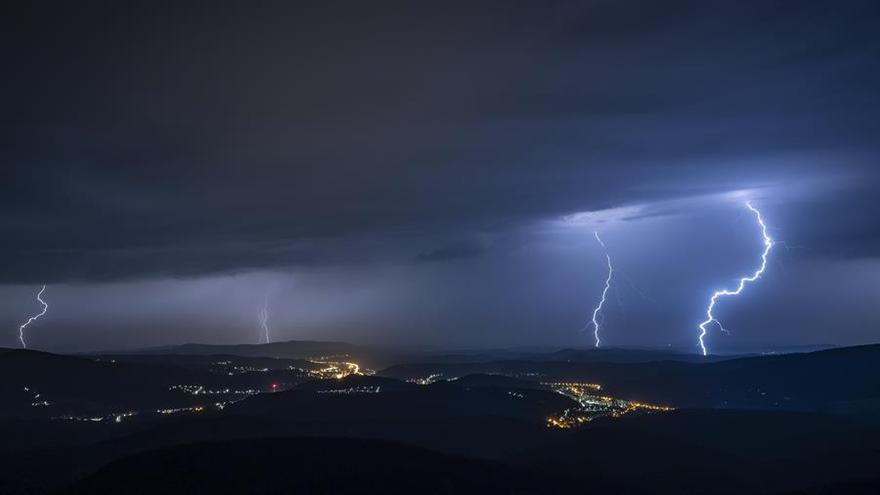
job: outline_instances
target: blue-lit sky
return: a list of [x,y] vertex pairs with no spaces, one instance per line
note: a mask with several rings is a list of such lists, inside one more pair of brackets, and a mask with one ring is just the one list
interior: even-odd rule
[[760,208],[776,241],[765,276],[737,297],[722,300],[715,311],[732,335],[712,331],[706,341],[715,352],[815,344],[853,344],[878,341],[880,316],[875,304],[880,276],[878,137],[878,7],[872,2],[593,2],[462,4],[275,5],[257,9],[225,4],[95,8],[68,5],[16,13],[2,32],[4,58],[16,72],[3,83],[2,164],[0,284],[0,346],[18,346],[18,325],[40,309],[33,296],[44,282],[50,312],[27,329],[30,347],[59,351],[134,347],[189,342],[258,342],[258,311],[268,297],[272,339],[343,340],[378,346],[484,347],[592,345],[592,334],[582,330],[603,287],[606,260],[592,233],[600,231],[618,270],[604,311],[603,342],[610,346],[670,346],[693,351],[709,295],[753,271],[761,256],[761,236],[745,200]]

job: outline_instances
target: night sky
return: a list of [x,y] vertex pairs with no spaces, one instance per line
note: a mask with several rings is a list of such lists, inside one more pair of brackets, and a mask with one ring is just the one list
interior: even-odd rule
[[715,310],[732,335],[712,329],[707,339],[711,351],[770,350],[784,346],[873,343],[880,337],[880,96],[880,2],[636,1],[575,2],[189,2],[28,3],[0,16],[0,50],[3,63],[0,207],[0,347],[18,347],[18,325],[40,309],[34,295],[45,282],[49,313],[28,328],[29,348],[59,351],[129,348],[190,342],[255,343],[261,338],[257,312],[268,301],[272,339],[343,340],[366,345],[442,348],[593,346],[592,333],[583,329],[604,286],[606,259],[592,232],[600,232],[617,270],[604,311],[603,342],[609,346],[670,347],[697,353],[696,336],[711,292],[733,285],[760,263],[761,235],[746,200],[761,210],[776,244],[763,277]]

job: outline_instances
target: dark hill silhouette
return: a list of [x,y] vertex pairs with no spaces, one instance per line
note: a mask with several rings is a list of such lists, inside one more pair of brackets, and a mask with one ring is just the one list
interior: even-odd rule
[[361,494],[408,494],[563,493],[561,483],[545,476],[496,463],[463,458],[382,441],[302,438],[273,438],[195,444],[143,453],[111,463],[65,492],[71,494],[181,494],[202,493],[225,494],[288,494],[292,493]]
[[133,354],[166,355],[180,354],[189,355],[229,355],[258,358],[301,359],[351,360],[365,367],[376,369],[387,367],[400,362],[418,361],[423,354],[419,351],[407,351],[367,347],[344,342],[324,341],[307,341],[293,340],[263,344],[232,344],[226,345],[191,343],[172,346],[166,346],[125,351],[106,351],[96,354]]
[[[523,482],[527,492],[542,493],[567,487],[575,494],[589,487],[591,492],[649,494],[661,493],[758,494],[806,491],[810,493],[850,493],[829,491],[834,487],[865,486],[880,461],[880,452],[876,449],[880,431],[832,416],[808,413],[685,410],[669,414],[627,417],[613,421],[599,421],[584,429],[565,432],[546,430],[542,441],[524,440],[525,452],[509,454],[503,464],[481,464],[529,474]],[[154,448],[164,449],[160,453],[147,452],[110,465],[76,487],[79,491],[113,489],[119,483],[149,475],[160,464],[169,468],[167,477],[183,469],[182,480],[192,480],[197,491],[213,487],[212,481],[234,475],[228,486],[240,489],[242,481],[265,477],[273,482],[268,487],[288,487],[303,467],[299,456],[314,452],[311,447],[300,453],[266,447],[261,439],[250,442],[227,441],[204,444],[216,448],[213,455],[185,447],[169,449],[162,444],[200,442],[209,439],[235,438],[250,427],[249,437],[298,435],[288,421],[234,418],[215,418],[161,426],[120,440],[89,448],[87,456],[103,450],[118,458]],[[348,463],[359,454],[344,449],[346,459],[323,452],[312,456],[313,464],[305,463],[321,480],[328,472],[345,479]],[[276,468],[276,462],[289,466],[286,481],[277,481],[252,463]],[[510,486],[489,476],[492,484],[478,487],[486,493],[510,493]],[[299,428],[314,428],[309,436],[322,435],[321,427],[330,424],[314,422]],[[365,456],[390,456],[390,463],[400,469],[394,454],[379,450]],[[335,438],[347,427],[357,429],[357,421],[337,424]],[[437,429],[443,422],[430,422],[420,425],[419,430]],[[395,479],[379,486],[394,490],[402,480]],[[144,486],[165,494],[163,486],[146,482]],[[470,485],[456,483],[459,492],[468,493]],[[231,471],[225,474],[215,474],[214,467]],[[454,442],[467,443],[467,436],[459,436]],[[312,439],[327,447],[328,439]],[[300,442],[296,439],[278,440],[282,443]],[[239,462],[239,454],[253,460]],[[369,494],[372,485],[361,485]],[[240,445],[264,445],[252,449]],[[474,442],[486,442],[482,436]],[[419,464],[426,460],[416,456]],[[434,467],[444,466],[441,460]]]
[[[0,354],[0,395],[6,400],[0,401],[0,416],[47,417],[51,415],[96,413],[153,407],[158,403],[177,404],[187,403],[188,399],[180,394],[169,390],[170,386],[181,383],[203,383],[209,385],[218,381],[216,376],[208,373],[169,366],[121,363],[26,350],[14,350]],[[46,407],[31,407],[36,393],[51,404]]]
[[691,353],[683,353],[672,350],[625,348],[593,348],[583,349],[567,348],[562,350],[548,349],[486,349],[444,353],[430,352],[414,353],[408,356],[406,361],[401,361],[401,364],[417,362],[443,364],[470,363],[480,362],[521,360],[534,361],[564,361],[593,362],[617,362],[621,363],[665,361],[699,362],[725,360],[736,356],[711,356],[707,358]]
[[[589,486],[593,492],[649,494],[660,493],[760,494],[805,491],[809,493],[850,493],[829,491],[836,487],[865,486],[880,461],[878,430],[837,417],[820,414],[730,410],[720,411],[687,410],[666,414],[626,417],[612,421],[598,421],[582,430],[561,431],[538,427],[530,432],[515,420],[466,418],[454,420],[311,421],[301,422],[261,417],[249,418],[213,416],[158,423],[113,439],[71,447],[28,453],[12,453],[0,457],[0,493],[42,493],[58,490],[50,484],[45,491],[33,490],[33,481],[70,483],[112,461],[156,449],[178,451],[174,446],[215,440],[225,444],[235,439],[298,436],[341,436],[394,439],[472,457],[478,451],[499,442],[508,445],[493,458],[506,451],[503,462],[521,472],[542,473],[541,483],[551,480],[568,485],[574,494]],[[151,452],[127,461],[155,479],[169,479],[170,474],[193,466],[183,459],[195,452],[156,459]],[[297,455],[268,449],[263,452],[242,450],[241,454],[267,465],[289,462],[287,474],[298,473]],[[246,461],[237,468],[206,454],[205,463],[230,470],[230,487],[263,474]],[[106,485],[90,484],[95,480],[109,480],[114,484],[132,474],[112,466],[77,488],[100,490]],[[342,473],[341,457],[317,457],[322,465],[309,465],[319,473]],[[487,493],[508,493],[504,482],[485,488]],[[196,485],[212,482],[212,472],[200,472]],[[25,477],[25,490],[15,490],[16,477]],[[169,471],[162,471],[152,462],[168,463]],[[163,493],[160,486],[148,481],[145,485]],[[236,455],[224,453],[223,458],[237,459]],[[517,444],[525,450],[517,454]],[[386,455],[381,450],[372,455]]]
[[[463,417],[505,417],[531,420],[543,423],[549,415],[577,405],[568,398],[549,391],[539,390],[530,390],[525,393],[516,393],[510,389],[495,387],[469,387],[447,383],[419,386],[379,378],[363,377],[350,377],[335,383],[310,383],[289,391],[260,395],[249,398],[228,408],[226,414],[249,416],[259,416],[311,421],[368,420],[404,418],[431,419]],[[351,389],[362,383],[384,383],[386,388],[378,393],[361,393]],[[321,386],[325,390],[351,391],[355,393],[320,393]]]
[[736,356],[711,355],[706,357],[700,355],[669,350],[614,348],[602,348],[598,349],[565,349],[544,355],[542,361],[569,361],[601,363],[641,363],[665,361],[690,362],[715,362],[735,358]]
[[418,389],[418,385],[390,378],[374,376],[356,375],[349,375],[341,379],[331,380],[312,380],[299,384],[296,388],[297,391],[324,392],[337,390],[340,391],[347,391],[351,389],[374,389],[386,392],[398,391],[412,391]]
[[[702,364],[676,361],[601,363],[566,361],[507,361],[448,364],[461,378],[422,386],[385,376],[360,376],[306,382],[285,391],[255,396],[217,410],[108,423],[0,419],[0,493],[53,493],[120,459],[141,459],[146,467],[158,462],[152,451],[168,452],[171,472],[188,466],[175,452],[185,444],[212,442],[216,445],[279,437],[320,437],[386,440],[469,458],[493,459],[523,472],[541,473],[538,482],[554,488],[565,484],[572,493],[740,493],[744,494],[823,493],[871,488],[880,459],[880,415],[877,410],[879,346],[864,346],[801,354],[740,358]],[[188,395],[166,390],[169,383],[271,377],[271,371],[231,376],[210,372],[213,356],[149,355],[146,362],[109,362],[110,357],[70,357],[32,351],[0,350],[0,411],[18,417],[46,409],[29,405],[33,397],[22,391],[22,377],[54,403],[98,410],[176,399],[191,400]],[[548,429],[545,416],[575,405],[567,398],[544,389],[539,382],[558,379],[601,382],[608,394],[682,406],[706,404],[723,408],[710,410],[681,409],[675,412],[597,420],[578,430]],[[334,472],[339,460],[330,455],[316,457],[315,473]],[[428,370],[409,365],[396,367],[403,375],[414,370],[424,376]],[[91,481],[112,480],[121,471],[108,467],[109,479],[97,475]],[[238,471],[245,480],[253,480],[253,471]],[[237,358],[255,364],[268,358]],[[487,494],[507,489],[502,482],[496,490],[484,488]],[[233,466],[217,462],[233,474]],[[251,453],[256,463],[263,454]]]
[[306,360],[298,359],[263,357],[256,357],[240,356],[232,354],[203,354],[193,355],[172,353],[174,354],[98,354],[90,356],[106,361],[112,360],[121,363],[130,363],[172,366],[203,370],[217,369],[216,363],[230,361],[238,365],[256,368],[267,368],[271,370],[282,370],[287,369],[291,366],[307,369],[314,366]]
[[464,387],[483,387],[504,388],[513,390],[516,389],[547,389],[534,381],[519,379],[497,374],[485,374],[479,373],[477,374],[468,375],[446,382],[438,382],[438,384],[446,383],[451,386]]
[[866,478],[868,479],[853,480],[825,485],[818,487],[813,487],[784,493],[778,495],[837,495],[841,494],[852,495],[875,495],[880,493],[880,477]]
[[811,413],[725,410],[686,410],[665,414],[625,417],[615,421],[602,421],[514,458],[515,463],[562,476],[576,476],[583,472],[592,479],[598,477],[638,493],[769,493],[820,486],[837,481],[862,479],[874,475],[880,462],[880,430],[836,416]]
[[104,424],[43,421],[0,423],[0,434],[4,440],[0,445],[0,494],[28,493],[55,493],[58,488],[75,481],[114,460],[141,452],[197,442],[284,436],[294,436],[378,439],[391,440],[446,453],[488,459],[500,459],[519,451],[540,445],[564,432],[531,421],[494,417],[437,418],[425,419],[416,418],[324,420],[301,421],[261,416],[246,417],[205,413],[201,415],[176,416],[153,422],[127,422],[109,425]]
[[397,365],[382,371],[380,375],[405,379],[440,373],[446,378],[476,373],[498,373],[516,376],[539,375],[541,380],[579,380],[602,384],[610,394],[624,398],[684,407],[706,407],[816,411],[859,413],[880,411],[880,373],[876,372],[876,363],[880,361],[880,344],[795,354],[739,358],[717,362],[699,363],[663,361],[643,363],[607,363],[508,361],[444,365],[432,364]]
[[[212,373],[198,367],[169,364],[114,361],[107,357],[68,356],[28,350],[8,350],[0,353],[0,404],[0,418],[44,418],[68,415],[80,416],[99,415],[137,410],[142,413],[153,412],[158,408],[185,407],[205,403],[206,399],[170,389],[176,385],[200,385],[208,388],[269,390],[273,383],[280,382],[292,385],[304,380],[304,375],[298,371],[280,370],[272,372],[240,374]],[[50,404],[37,406],[32,404],[45,400]]]

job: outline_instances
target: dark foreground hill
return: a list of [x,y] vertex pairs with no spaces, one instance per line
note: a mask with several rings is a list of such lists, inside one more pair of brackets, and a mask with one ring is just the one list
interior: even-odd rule
[[[0,494],[48,494],[71,489],[76,493],[131,493],[138,488],[153,493],[209,493],[262,493],[249,488],[293,487],[301,492],[343,493],[359,486],[359,493],[431,492],[448,493],[550,493],[564,489],[566,493],[709,494],[877,493],[876,466],[880,465],[880,415],[873,407],[879,392],[877,368],[879,345],[795,355],[748,358],[700,364],[681,362],[596,363],[547,361],[455,364],[496,374],[463,375],[456,380],[417,385],[386,376],[351,375],[342,379],[308,380],[283,391],[245,397],[225,407],[105,422],[61,421],[29,416],[0,420]],[[175,355],[171,360],[126,363],[24,351],[0,352],[0,408],[46,412],[20,389],[23,376],[33,389],[49,390],[49,399],[69,397],[88,406],[156,399],[166,392],[195,400],[217,400],[213,394],[185,395],[166,386],[181,380],[239,379],[212,371],[216,360]],[[625,395],[665,403],[721,405],[715,409],[691,409],[597,420],[580,429],[562,430],[547,427],[545,416],[573,406],[572,401],[539,385],[553,379],[599,381],[612,396]],[[247,358],[244,367],[286,363]],[[245,373],[262,379],[271,372]],[[778,407],[780,393],[790,398]],[[372,472],[376,486],[364,481]]]
[[109,464],[64,492],[73,495],[118,494],[190,494],[194,493],[267,495],[272,494],[469,494],[508,493],[512,494],[563,493],[562,483],[551,478],[499,463],[463,458],[383,441],[294,437],[290,438],[256,439],[194,444],[138,454]]
[[880,462],[880,430],[845,417],[812,413],[724,410],[687,410],[663,414],[625,417],[614,421],[601,421],[524,453],[515,455],[512,462],[522,466],[562,477],[577,477],[586,473],[598,484],[612,484],[631,493],[706,493],[728,494],[772,493],[811,489],[851,480],[863,480],[875,476]]
[[[134,454],[117,454],[117,458],[74,484],[70,493],[194,493],[506,493],[737,494],[850,493],[848,489],[877,494],[876,465],[880,465],[879,430],[832,416],[783,412],[691,410],[596,423],[584,429],[546,436],[542,442],[525,442],[532,447],[489,462],[464,455],[447,455],[392,443],[286,435],[282,422],[266,425],[278,433],[265,439],[266,432],[230,440],[231,429],[213,427],[213,440],[191,438],[186,445],[146,449]],[[130,445],[175,435],[163,428],[152,433],[147,431],[121,441]],[[119,442],[103,443],[97,449],[105,449]]]
[[[554,430],[522,420],[486,417],[463,418],[302,420],[279,417],[206,416],[128,426],[109,438],[106,432],[97,432],[91,440],[84,434],[64,446],[0,453],[0,493],[52,493],[94,475],[90,480],[77,485],[77,493],[138,493],[125,489],[127,481],[153,490],[144,493],[177,493],[170,488],[192,489],[195,494],[229,486],[237,488],[265,479],[282,488],[300,478],[336,476],[365,488],[360,494],[409,489],[409,464],[397,464],[395,453],[366,441],[358,450],[329,448],[316,454],[311,447],[298,450],[236,442],[274,438],[283,446],[292,442],[291,437],[308,437],[321,444],[335,445],[326,438],[392,440],[438,452],[454,453],[453,458],[468,462],[446,466],[435,458],[425,457],[416,452],[403,456],[422,465],[412,472],[421,473],[428,491],[446,479],[442,473],[450,472],[449,479],[458,480],[458,468],[469,474],[472,462],[482,470],[501,465],[497,473],[531,473],[525,481],[513,475],[516,484],[533,488],[522,493],[551,493],[563,484],[573,493],[688,494],[692,493],[757,495],[796,492],[835,493],[830,487],[869,483],[880,462],[880,434],[877,429],[837,416],[786,412],[690,410],[597,422],[580,430]],[[489,485],[475,487],[485,493],[512,493],[505,474],[499,479],[488,475]],[[359,473],[362,458],[364,468],[377,475],[377,485],[359,485],[361,478],[346,479],[347,472]],[[461,482],[462,489],[439,493],[470,493],[469,479]],[[345,493],[344,488],[332,485],[325,493]],[[496,461],[487,465],[474,457],[478,456]],[[402,479],[387,474],[400,468]],[[237,493],[277,493],[242,490]],[[185,447],[207,443],[204,447]]]

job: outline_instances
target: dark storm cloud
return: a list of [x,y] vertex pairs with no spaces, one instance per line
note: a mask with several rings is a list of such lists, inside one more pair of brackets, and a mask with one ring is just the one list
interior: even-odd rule
[[477,257],[483,255],[487,251],[487,247],[481,243],[470,241],[460,241],[448,245],[420,253],[415,257],[419,261],[431,262],[442,261],[446,261]]
[[[176,276],[375,259],[360,244],[367,235],[380,244],[398,239],[401,259],[410,259],[422,236],[457,238],[463,230],[508,230],[536,218],[695,195],[695,191],[726,191],[780,184],[804,178],[846,176],[870,185],[787,225],[795,238],[829,255],[877,256],[878,220],[867,212],[876,190],[878,54],[877,2],[736,2],[596,2],[376,3],[280,3],[249,7],[231,2],[178,2],[161,5],[34,4],[3,17],[2,51],[9,75],[0,82],[4,107],[0,141],[4,176],[0,186],[0,270],[4,283]],[[442,246],[415,250],[430,258],[479,254]]]

